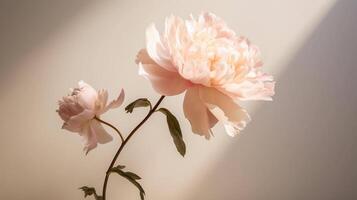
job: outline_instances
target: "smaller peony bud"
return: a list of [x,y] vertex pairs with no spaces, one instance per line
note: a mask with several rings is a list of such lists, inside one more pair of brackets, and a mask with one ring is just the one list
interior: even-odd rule
[[71,89],[71,94],[62,98],[58,103],[60,107],[56,110],[61,118],[64,122],[62,128],[72,132],[79,133],[79,135],[83,137],[85,143],[84,146],[84,150],[87,154],[88,152],[96,147],[98,143],[103,144],[110,142],[112,140],[112,136],[108,134],[104,128],[101,123],[94,119],[110,109],[119,107],[123,103],[125,94],[124,95],[124,90],[121,90],[119,97],[115,100],[108,104],[107,103],[108,98],[108,94],[106,90],[102,90],[96,91],[93,87],[86,83],[81,80],[78,84],[78,88]]

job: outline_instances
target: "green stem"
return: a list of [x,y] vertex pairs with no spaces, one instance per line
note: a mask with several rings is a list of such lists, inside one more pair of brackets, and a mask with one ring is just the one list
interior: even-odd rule
[[153,107],[142,121],[130,132],[128,136],[123,142],[120,146],[114,157],[111,162],[107,170],[103,186],[102,194],[103,196],[103,200],[106,200],[106,194],[107,186],[110,174],[110,169],[113,168],[114,165],[118,157],[127,143],[130,139],[135,133],[150,117],[156,110],[164,98],[165,97],[163,94],[157,102]]

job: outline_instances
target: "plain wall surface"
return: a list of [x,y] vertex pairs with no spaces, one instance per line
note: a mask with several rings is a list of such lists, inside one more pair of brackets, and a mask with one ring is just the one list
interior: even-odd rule
[[[84,199],[83,193],[77,189],[84,185],[95,186],[100,193],[106,169],[119,144],[118,138],[109,144],[100,146],[85,156],[81,139],[78,135],[61,129],[61,121],[56,112],[58,99],[69,92],[68,88],[74,87],[79,80],[84,80],[98,89],[105,88],[109,90],[111,98],[115,98],[122,87],[126,90],[125,105],[140,97],[147,97],[153,102],[159,98],[148,81],[138,75],[138,68],[134,62],[137,51],[145,45],[145,28],[153,21],[161,30],[166,16],[172,13],[187,18],[191,13],[197,16],[201,11],[209,10],[226,20],[229,26],[239,34],[247,36],[261,48],[265,70],[274,75],[277,81],[276,94],[273,102],[257,102],[245,104],[253,119],[240,137],[230,138],[219,124],[214,129],[215,136],[209,141],[192,133],[182,110],[183,95],[165,98],[163,105],[171,110],[179,119],[187,146],[187,153],[184,159],[176,152],[163,115],[156,114],[143,126],[126,147],[118,162],[141,176],[147,199],[158,200],[194,200],[198,199],[213,200],[257,200],[338,199],[349,200],[357,199],[357,137],[356,133],[357,97],[356,89],[357,83],[357,23],[357,2],[353,0],[328,1],[324,0],[309,1],[283,0],[259,1],[223,0],[219,1],[159,0],[135,1],[124,0],[96,1],[65,0],[61,1],[32,0],[28,1],[0,1],[0,126],[0,199],[23,200],[47,199],[54,200]],[[115,124],[126,134],[146,115],[146,109],[137,109],[131,114],[126,114],[123,107],[105,114],[102,118]],[[137,189],[120,177],[112,174],[108,188],[107,199],[139,199]]]

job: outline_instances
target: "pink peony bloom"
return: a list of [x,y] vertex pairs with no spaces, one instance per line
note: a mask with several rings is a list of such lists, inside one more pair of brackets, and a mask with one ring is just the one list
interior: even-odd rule
[[102,144],[110,142],[112,140],[112,136],[107,133],[103,127],[101,123],[94,119],[94,117],[98,117],[102,114],[110,109],[119,107],[123,103],[124,97],[124,92],[122,89],[118,98],[107,105],[108,98],[108,94],[106,90],[101,90],[97,91],[87,83],[81,81],[78,83],[79,87],[74,89],[73,88],[71,94],[62,98],[59,102],[59,108],[57,111],[62,120],[64,120],[63,128],[69,131],[78,133],[84,138],[85,144],[84,150],[87,154],[88,152],[96,147],[98,143]]
[[250,120],[248,113],[238,105],[236,101],[255,100],[271,100],[274,93],[274,84],[273,77],[262,72],[262,64],[259,49],[250,43],[247,38],[237,36],[226,24],[223,20],[210,13],[203,13],[196,19],[184,20],[175,16],[171,16],[166,19],[164,31],[161,35],[153,24],[146,29],[146,48],[139,51],[136,61],[139,65],[139,74],[150,80],[154,89],[162,95],[176,95],[186,91],[183,105],[185,116],[190,122],[193,132],[209,138],[211,134],[211,128],[219,121],[223,123],[228,134],[234,136],[242,130]]

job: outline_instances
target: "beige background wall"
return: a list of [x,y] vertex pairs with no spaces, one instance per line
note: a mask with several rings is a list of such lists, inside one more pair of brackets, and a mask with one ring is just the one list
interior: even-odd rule
[[[122,87],[126,88],[127,97],[126,104],[139,97],[148,97],[154,101],[159,97],[146,80],[138,76],[134,61],[137,50],[144,46],[144,30],[149,23],[154,22],[161,28],[165,16],[173,13],[184,17],[192,13],[196,15],[202,10],[212,11],[226,20],[229,25],[240,34],[245,35],[261,47],[267,71],[275,75],[277,82],[276,94],[274,102],[247,104],[253,120],[239,138],[230,138],[219,125],[214,130],[216,137],[209,141],[192,134],[188,122],[184,119],[182,109],[182,96],[166,98],[163,105],[171,109],[180,120],[188,148],[187,156],[183,159],[176,153],[162,116],[155,114],[123,152],[120,162],[143,177],[142,183],[147,192],[147,199],[164,200],[215,200],[220,199],[229,200],[324,199],[357,199],[357,187],[357,138],[356,134],[357,96],[357,53],[357,2],[353,0],[273,0],[269,1],[219,0],[194,1],[190,0],[153,0],[137,1],[121,0],[113,1],[63,0],[59,1],[39,0],[1,0],[0,5],[0,175],[0,199],[23,200],[62,200],[83,199],[83,193],[76,189],[84,184],[101,188],[105,170],[118,145],[118,140],[98,148],[85,157],[82,151],[81,139],[77,135],[61,130],[61,122],[55,112],[57,100],[80,80],[84,80],[96,87],[109,89],[113,98]],[[128,132],[145,114],[145,110],[139,110],[130,115],[121,108],[102,117],[119,126],[123,132]],[[136,189],[120,177],[112,176],[107,199],[138,199]]]

